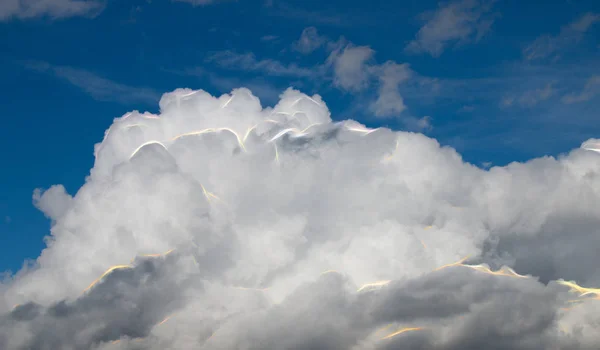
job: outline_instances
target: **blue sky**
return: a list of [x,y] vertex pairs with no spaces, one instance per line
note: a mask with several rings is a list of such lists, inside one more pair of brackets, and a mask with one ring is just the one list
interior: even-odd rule
[[468,162],[484,167],[563,153],[600,134],[598,109],[600,97],[600,4],[596,1],[486,1],[470,0],[443,2],[431,1],[286,1],[149,0],[139,1],[9,0],[0,5],[2,127],[0,131],[1,159],[0,234],[4,245],[0,260],[0,270],[18,270],[24,259],[35,258],[44,247],[43,237],[49,233],[49,222],[32,204],[32,190],[60,183],[73,195],[84,182],[93,164],[93,148],[113,119],[135,109],[157,112],[160,94],[183,86],[223,94],[238,86],[247,86],[266,104],[273,104],[284,89],[291,85],[304,92],[321,94],[336,119],[355,119],[369,126],[387,126],[395,129],[419,131],[457,149]]

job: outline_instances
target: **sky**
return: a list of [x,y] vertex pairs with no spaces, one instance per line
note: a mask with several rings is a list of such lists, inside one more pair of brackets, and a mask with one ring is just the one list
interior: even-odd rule
[[[500,165],[546,155],[558,155],[599,134],[599,127],[593,120],[597,117],[599,48],[598,5],[593,1],[567,1],[544,4],[544,15],[540,14],[540,3],[529,1],[464,2],[406,1],[395,3],[334,2],[252,1],[33,1],[11,0],[0,7],[0,30],[3,46],[1,71],[3,86],[0,98],[5,122],[1,137],[3,149],[18,148],[13,152],[3,152],[2,161],[11,171],[2,171],[1,232],[15,249],[0,258],[0,269],[18,270],[25,258],[34,258],[44,246],[41,238],[47,234],[47,221],[31,207],[31,190],[61,182],[72,192],[81,186],[93,161],[93,144],[99,142],[111,120],[129,110],[156,111],[161,93],[180,87],[200,88],[213,93],[228,93],[233,87],[248,86],[266,105],[273,104],[284,89],[291,86],[324,96],[336,120],[351,118],[371,126],[420,131],[458,150],[465,160],[479,166]],[[364,77],[353,72],[389,62],[404,65],[406,77],[391,81],[379,115],[370,106],[376,101],[381,84],[373,72]],[[348,79],[337,81],[330,54],[343,43],[352,43],[356,50],[345,57],[349,68],[338,73]]]
[[[565,297],[561,279],[597,286],[600,162],[596,153],[581,150],[579,145],[600,135],[600,5],[596,1],[5,0],[0,4],[0,271],[8,271],[1,287],[0,324],[19,329],[15,319],[30,322],[28,330],[10,340],[0,332],[0,344],[7,348],[188,348],[202,343],[207,349],[238,348],[240,343],[259,347],[306,349],[316,344],[329,348],[478,348],[496,338],[500,348],[588,348],[598,337],[588,315],[556,313]],[[440,307],[449,311],[435,317],[416,301],[413,309],[386,313],[381,304],[387,300],[414,300],[421,290],[435,300],[443,273],[426,273],[470,255],[469,267],[485,262],[495,269],[505,266],[532,278],[500,282],[476,269],[451,270],[448,276],[475,289],[488,286],[490,295],[460,294],[461,286],[448,285],[456,297]],[[308,319],[303,327],[323,343],[307,344],[306,339],[279,339],[277,320],[287,320],[291,327],[296,316],[316,313],[328,297],[344,316],[340,325],[324,316],[318,325],[352,335],[328,338]],[[120,305],[168,301],[132,324],[102,330],[78,340],[62,333],[84,320],[102,326],[127,315]],[[402,314],[419,314],[432,333],[403,337],[400,343],[373,343],[373,330],[385,323],[403,324]],[[235,333],[251,324],[266,324],[265,331],[209,341],[185,328],[202,322],[203,331]],[[519,331],[491,321],[476,324],[495,307],[516,307],[503,321],[529,325]],[[346,290],[372,281],[391,281],[390,287],[364,297]],[[524,305],[535,303],[533,319],[524,321],[517,304],[505,304],[512,292]],[[112,265],[129,266],[118,270],[81,297],[80,292]],[[230,287],[271,288],[268,297],[231,292]],[[156,325],[177,309],[181,320],[166,331]],[[199,320],[193,311],[210,306],[225,309]],[[465,329],[484,326],[490,338],[470,338]],[[295,299],[308,308],[284,312],[272,305],[293,305]],[[55,322],[57,335],[49,343],[44,325]],[[335,277],[314,280],[322,271],[336,269]],[[559,323],[574,330],[567,336],[554,330]],[[188,293],[204,293],[206,301],[189,300]],[[153,276],[157,289],[141,290]],[[164,291],[164,286],[178,284],[179,292]],[[56,323],[52,312],[69,316]],[[206,128],[229,128],[197,134]],[[97,307],[111,295],[112,304]],[[17,303],[27,308],[10,310]]]

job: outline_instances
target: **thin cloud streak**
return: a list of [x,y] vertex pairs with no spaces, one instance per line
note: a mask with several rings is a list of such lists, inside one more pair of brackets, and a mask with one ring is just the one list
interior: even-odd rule
[[98,0],[3,0],[0,4],[0,22],[14,19],[27,20],[43,17],[47,17],[54,20],[63,19],[71,17],[95,17],[103,11],[106,5],[106,1]]
[[124,104],[137,103],[152,104],[159,100],[161,94],[155,90],[150,88],[132,86],[120,83],[100,76],[94,73],[84,69],[67,66],[53,65],[46,62],[26,62],[25,67],[35,71],[49,73],[56,77],[65,81],[82,90],[96,100],[101,101],[110,101]]

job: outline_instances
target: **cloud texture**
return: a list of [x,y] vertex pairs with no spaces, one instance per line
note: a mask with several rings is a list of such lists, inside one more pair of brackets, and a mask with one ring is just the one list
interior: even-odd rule
[[87,16],[92,17],[102,12],[105,6],[105,1],[98,0],[3,0],[0,4],[0,21],[7,21],[15,18],[22,19],[29,19],[41,17],[47,17],[53,19],[60,19],[79,16]]
[[[35,203],[53,222],[46,248],[35,263],[0,285],[0,349],[527,349],[593,349],[600,341],[597,293],[564,280],[574,280],[584,286],[600,285],[597,252],[600,248],[600,153],[577,149],[557,159],[548,157],[484,170],[463,162],[458,153],[421,134],[367,128],[353,121],[332,122],[328,108],[318,95],[310,97],[289,88],[274,107],[263,107],[250,91],[242,88],[216,98],[201,90],[178,89],[161,97],[159,114],[132,112],[116,119],[95,149],[95,164],[84,186],[72,197],[61,185],[33,193]],[[401,79],[402,75],[383,74],[388,79]],[[396,73],[402,67],[388,66]]]
[[434,57],[439,57],[448,46],[455,45],[463,45],[470,42],[477,42],[489,31],[497,15],[492,10],[495,0],[461,0],[457,1],[440,3],[438,9],[421,15],[425,22],[416,35],[415,39],[409,42],[405,49],[408,53],[427,53]]

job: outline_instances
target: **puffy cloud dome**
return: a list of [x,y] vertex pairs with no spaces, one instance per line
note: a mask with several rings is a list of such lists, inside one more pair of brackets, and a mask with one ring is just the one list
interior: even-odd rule
[[577,149],[557,159],[548,157],[484,170],[465,163],[457,152],[421,134],[368,128],[354,121],[332,122],[328,108],[318,95],[311,97],[289,88],[274,107],[263,108],[258,99],[246,88],[216,98],[201,90],[178,89],[161,97],[159,114],[132,112],[116,119],[95,149],[96,162],[85,185],[72,198],[61,185],[33,194],[37,205],[53,222],[51,236],[35,267],[22,271],[1,286],[0,347],[8,349],[310,349],[480,349],[492,345],[504,349],[588,348],[600,341],[595,324],[599,322],[595,292],[558,279],[575,280],[585,286],[600,285],[600,272],[596,269],[600,244],[600,154]]

